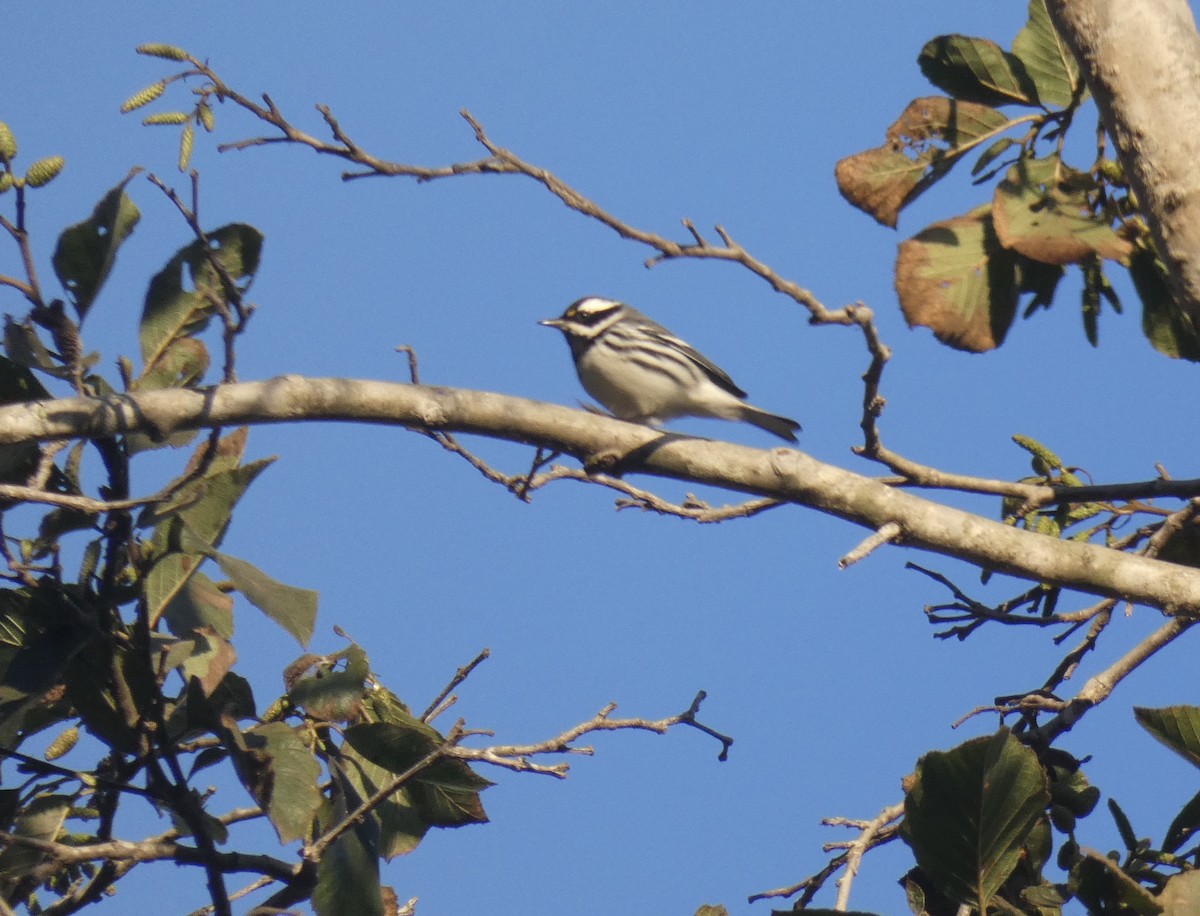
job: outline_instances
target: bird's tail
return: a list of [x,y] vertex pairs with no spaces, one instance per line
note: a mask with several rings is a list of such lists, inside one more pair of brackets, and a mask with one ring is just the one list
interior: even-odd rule
[[801,426],[798,422],[782,416],[773,414],[748,404],[744,404],[741,409],[741,419],[777,436],[787,441],[794,443],[798,441],[795,433],[801,430]]

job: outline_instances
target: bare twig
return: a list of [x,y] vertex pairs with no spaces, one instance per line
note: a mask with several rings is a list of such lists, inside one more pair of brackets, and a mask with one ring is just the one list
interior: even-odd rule
[[73,770],[48,761],[29,756],[14,749],[0,746],[0,756],[9,757],[23,763],[29,770],[37,773],[59,775],[79,782],[82,786],[90,788],[99,785],[119,791],[154,798],[155,793],[139,787],[95,773]]
[[723,745],[717,759],[724,761],[734,740],[697,721],[696,715],[706,695],[704,691],[700,691],[689,708],[682,713],[659,720],[636,718],[618,719],[609,717],[616,707],[615,703],[607,705],[588,721],[580,723],[552,738],[531,745],[500,745],[484,748],[473,748],[458,746],[448,749],[447,755],[465,760],[483,762],[513,770],[533,772],[564,778],[570,767],[566,764],[548,766],[532,762],[531,757],[546,754],[572,754],[593,755],[594,749],[590,747],[575,747],[574,742],[588,733],[630,729],[652,731],[661,735],[676,725],[689,725],[717,739]]
[[458,686],[483,662],[490,657],[490,649],[484,648],[472,661],[458,669],[452,679],[445,687],[433,700],[419,718],[426,723],[432,721],[435,712],[440,712],[440,705],[452,692]]
[[12,278],[6,278],[6,284],[21,291],[34,308],[40,307],[44,304],[37,273],[35,257],[26,227],[26,200],[25,196],[27,189],[23,184],[16,184],[15,188],[16,196],[16,219],[15,223],[0,215],[0,226],[7,231],[17,244],[25,273],[26,281],[19,281]]
[[[209,237],[200,224],[196,208],[199,197],[198,182],[198,172],[190,172],[193,206],[189,208],[174,189],[152,173],[147,178],[166,195],[185,219],[203,250],[207,261],[220,280],[224,297],[212,294],[207,297],[222,321],[224,349],[223,380],[226,384],[237,382],[236,365],[236,338],[245,331],[246,324],[254,311],[254,307],[244,302],[243,291],[222,262]],[[155,360],[151,359],[147,361],[147,370],[154,364]]]
[[822,823],[828,826],[847,826],[860,831],[854,840],[828,843],[823,847],[827,853],[839,848],[845,850],[828,861],[820,871],[795,884],[751,895],[748,902],[771,898],[787,898],[803,891],[796,905],[801,910],[812,900],[832,875],[845,868],[847,872],[837,881],[838,893],[834,909],[840,911],[847,910],[852,884],[866,852],[893,840],[899,835],[897,822],[903,814],[903,803],[884,808],[874,819],[864,821],[833,817],[823,819]]
[[546,472],[535,476],[529,483],[529,489],[534,490],[558,480],[573,480],[606,487],[622,494],[628,498],[616,500],[616,509],[636,508],[695,521],[702,524],[719,522],[737,518],[748,518],[782,505],[781,501],[768,498],[750,500],[739,504],[714,507],[688,494],[683,503],[673,503],[647,490],[637,487],[621,478],[601,473],[593,473],[583,469],[556,465]]
[[900,525],[894,522],[887,522],[840,559],[838,563],[839,568],[844,569],[864,558],[872,552],[885,544],[895,542],[902,536],[902,529]]
[[[1054,639],[1057,645],[1086,621],[1090,624],[1083,640],[1064,657],[1043,685],[1045,690],[1052,690],[1071,677],[1085,655],[1094,649],[1101,634],[1107,627],[1111,619],[1112,610],[1118,602],[1112,598],[1103,600],[1075,614],[1090,616],[1080,617],[1079,624]],[[1063,615],[1064,619],[1075,615]]]
[[[1007,600],[994,607],[986,605],[968,596],[946,576],[908,561],[905,568],[915,570],[938,582],[950,590],[955,599],[954,603],[926,606],[925,611],[931,623],[937,624],[961,621],[968,623],[934,634],[939,638],[946,639],[952,637],[963,640],[987,621],[995,621],[1010,625],[1028,625],[1044,627],[1062,623],[1064,619],[1056,614],[1044,614],[1036,616],[1019,616],[1013,612],[1024,608],[1032,611],[1045,597],[1047,588],[1038,584],[1015,597]],[[950,616],[946,611],[959,612]]]
[[446,755],[463,736],[461,721],[450,732],[443,743],[432,749],[401,773],[396,775],[377,791],[319,837],[306,845],[301,851],[301,856],[308,862],[314,864],[319,862],[327,849],[343,835],[360,822],[372,811],[400,789],[423,770]]
[[26,847],[43,853],[55,861],[35,868],[30,874],[40,881],[57,872],[58,866],[97,861],[138,863],[169,860],[185,864],[212,865],[222,872],[257,872],[272,876],[279,880],[289,880],[294,874],[293,866],[266,855],[216,851],[210,854],[192,846],[170,841],[147,840],[138,842],[115,840],[74,846],[23,835],[0,832],[0,845]]
[[34,487],[10,484],[0,484],[0,499],[9,499],[25,502],[39,503],[73,509],[89,514],[101,514],[117,510],[140,507],[157,501],[160,496],[118,500],[102,500],[77,495],[57,493]]
[[1037,739],[1047,744],[1073,727],[1085,713],[1108,698],[1117,685],[1121,681],[1157,652],[1172,642],[1198,622],[1196,617],[1175,617],[1171,618],[1160,627],[1128,651],[1108,668],[1089,679],[1074,698],[1065,705],[1061,712],[1036,730]]
[[[273,877],[264,875],[256,879],[244,887],[228,895],[231,902],[246,896],[256,891],[275,883],[277,879]],[[209,904],[193,911],[187,916],[207,916],[215,912],[215,905]]]
[[559,457],[560,452],[539,446],[536,450],[530,467],[523,477],[514,493],[518,499],[528,502],[531,488],[536,475],[547,465]]
[[405,354],[408,362],[410,378],[413,384],[421,384],[419,370],[419,363],[417,354],[414,347],[402,344],[395,347],[395,351]]
[[[843,912],[848,906],[852,885],[860,867],[863,855],[872,848],[894,839],[897,834],[896,830],[887,831],[888,825],[893,825],[903,816],[905,806],[901,803],[884,808],[879,815],[869,821],[851,824],[860,831],[857,838],[848,845],[845,861],[845,872],[837,881],[838,892],[834,908]],[[838,822],[834,819],[829,819],[824,822],[831,825]]]
[[1167,517],[1156,532],[1149,539],[1142,552],[1145,556],[1156,557],[1171,538],[1188,524],[1193,522],[1200,511],[1200,498],[1193,498],[1184,507]]

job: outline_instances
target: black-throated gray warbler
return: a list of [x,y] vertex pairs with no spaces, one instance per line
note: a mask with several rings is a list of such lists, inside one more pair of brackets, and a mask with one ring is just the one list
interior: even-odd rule
[[580,381],[587,392],[618,418],[653,424],[679,416],[698,416],[748,422],[793,443],[801,424],[790,419],[770,413],[745,402],[746,395],[726,373],[684,341],[638,311],[621,302],[598,297],[585,297],[571,304],[559,318],[544,320],[538,323],[561,330],[567,339]]

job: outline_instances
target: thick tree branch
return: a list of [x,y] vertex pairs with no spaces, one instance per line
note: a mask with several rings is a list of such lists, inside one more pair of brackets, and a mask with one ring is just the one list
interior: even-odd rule
[[162,436],[174,430],[226,425],[331,420],[400,425],[423,431],[438,430],[480,434],[555,450],[588,461],[597,456],[619,454],[621,473],[636,472],[716,486],[810,507],[876,530],[891,522],[900,526],[904,545],[949,555],[999,572],[1190,615],[1200,613],[1200,571],[1085,543],[1057,539],[1024,531],[907,493],[881,482],[818,461],[800,451],[782,448],[765,451],[724,442],[690,438],[573,409],[489,392],[360,380],[288,377],[195,390],[166,390],[99,398],[73,398],[0,407],[0,444],[118,435],[136,430]]
[[1126,175],[1147,218],[1177,303],[1196,322],[1200,322],[1200,171],[1200,134],[1190,126],[1200,123],[1200,40],[1188,0],[1156,0],[1147,3],[1130,0],[1048,0],[1047,7],[1055,26],[1079,60],[1087,86],[1095,98],[1105,127],[1114,139]]

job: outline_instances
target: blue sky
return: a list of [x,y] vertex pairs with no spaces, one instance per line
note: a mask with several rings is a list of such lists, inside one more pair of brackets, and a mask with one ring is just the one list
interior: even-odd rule
[[[746,895],[797,881],[822,867],[821,843],[844,839],[821,816],[869,817],[901,798],[899,784],[921,753],[991,731],[994,718],[949,725],[993,697],[1039,686],[1060,656],[1045,632],[985,630],[965,644],[935,642],[921,609],[946,595],[902,565],[909,559],[943,571],[980,597],[998,600],[1019,589],[941,559],[891,548],[842,573],[835,563],[864,532],[796,507],[714,527],[613,510],[611,493],[564,482],[523,505],[424,438],[400,430],[328,425],[254,430],[249,453],[281,456],[245,498],[225,547],[284,581],[321,591],[316,651],[337,650],[336,623],[365,646],[381,680],[419,709],[485,645],[493,655],[461,689],[456,714],[507,744],[543,740],[616,700],[621,714],[658,718],[683,710],[699,688],[710,693],[701,718],[737,740],[727,761],[697,732],[601,735],[595,758],[575,757],[569,780],[487,771],[499,784],[484,795],[491,825],[436,833],[384,872],[402,900],[419,896],[418,914],[689,914],[706,901],[746,914],[770,912]],[[876,144],[911,97],[933,93],[914,63],[927,38],[956,31],[1009,43],[1025,19],[1024,3],[810,3],[236,4],[221,0],[202,5],[41,3],[10,15],[0,114],[21,142],[22,161],[62,153],[68,168],[31,206],[44,281],[56,232],[80,218],[135,163],[175,182],[176,133],[117,113],[122,99],[171,70],[132,51],[143,41],[173,42],[208,60],[230,85],[251,96],[266,90],[299,127],[321,133],[314,103],[328,104],[357,143],[385,159],[433,165],[481,156],[458,109],[470,108],[498,143],[553,172],[630,224],[682,238],[679,219],[722,224],[751,252],[834,307],[858,299],[870,305],[895,356],[885,375],[884,442],[907,456],[950,470],[1015,480],[1029,469],[1011,434],[1033,435],[1102,482],[1148,478],[1158,460],[1177,476],[1195,476],[1196,430],[1174,407],[1195,382],[1196,366],[1166,361],[1142,339],[1133,291],[1121,280],[1126,315],[1103,315],[1099,350],[1083,339],[1076,282],[1064,284],[1056,308],[1015,326],[1004,349],[982,357],[953,352],[903,323],[890,279],[897,241],[974,205],[983,193],[955,175],[903,214],[899,232],[883,229],[840,199],[832,178],[837,159]],[[879,472],[855,457],[865,353],[854,331],[809,328],[804,312],[730,264],[673,263],[645,270],[646,251],[566,209],[532,181],[514,177],[471,177],[418,185],[398,179],[341,183],[339,163],[282,146],[218,155],[213,137],[197,138],[204,225],[249,221],[266,234],[263,268],[250,296],[259,306],[238,359],[244,380],[286,373],[404,379],[397,343],[417,347],[425,381],[573,404],[582,397],[562,339],[535,323],[588,293],[627,299],[706,351],[763,407],[801,420],[806,452],[866,474]],[[1130,706],[1188,702],[1184,647],[1173,645],[1064,740],[1102,790],[1114,790],[1140,835],[1160,837],[1173,811],[1194,792],[1194,773],[1134,725]],[[90,348],[131,355],[145,282],[188,236],[169,203],[148,182],[132,185],[143,219],[85,330]],[[202,877],[165,866],[137,871],[105,911],[185,913],[204,902]],[[242,605],[235,642],[262,705],[280,691],[280,671],[300,650]],[[857,909],[901,912],[906,851],[898,846],[869,856],[852,900]],[[1067,686],[1075,688],[1160,620],[1140,608],[1112,624],[1109,641]],[[753,427],[683,420],[676,429],[768,448],[775,443]],[[478,452],[510,471],[528,467],[528,450],[479,440]],[[228,105],[216,112],[219,142],[262,133]],[[1083,842],[1104,850],[1117,843],[1104,811],[1084,822]],[[176,467],[155,456],[134,482],[145,493]],[[222,784],[218,809],[245,803],[238,787]],[[692,487],[652,480],[655,491],[677,501]],[[130,837],[166,828],[152,817],[128,824]],[[995,501],[945,497],[993,517]],[[16,270],[13,251],[0,249],[0,271]],[[718,504],[736,495],[698,492]]]

